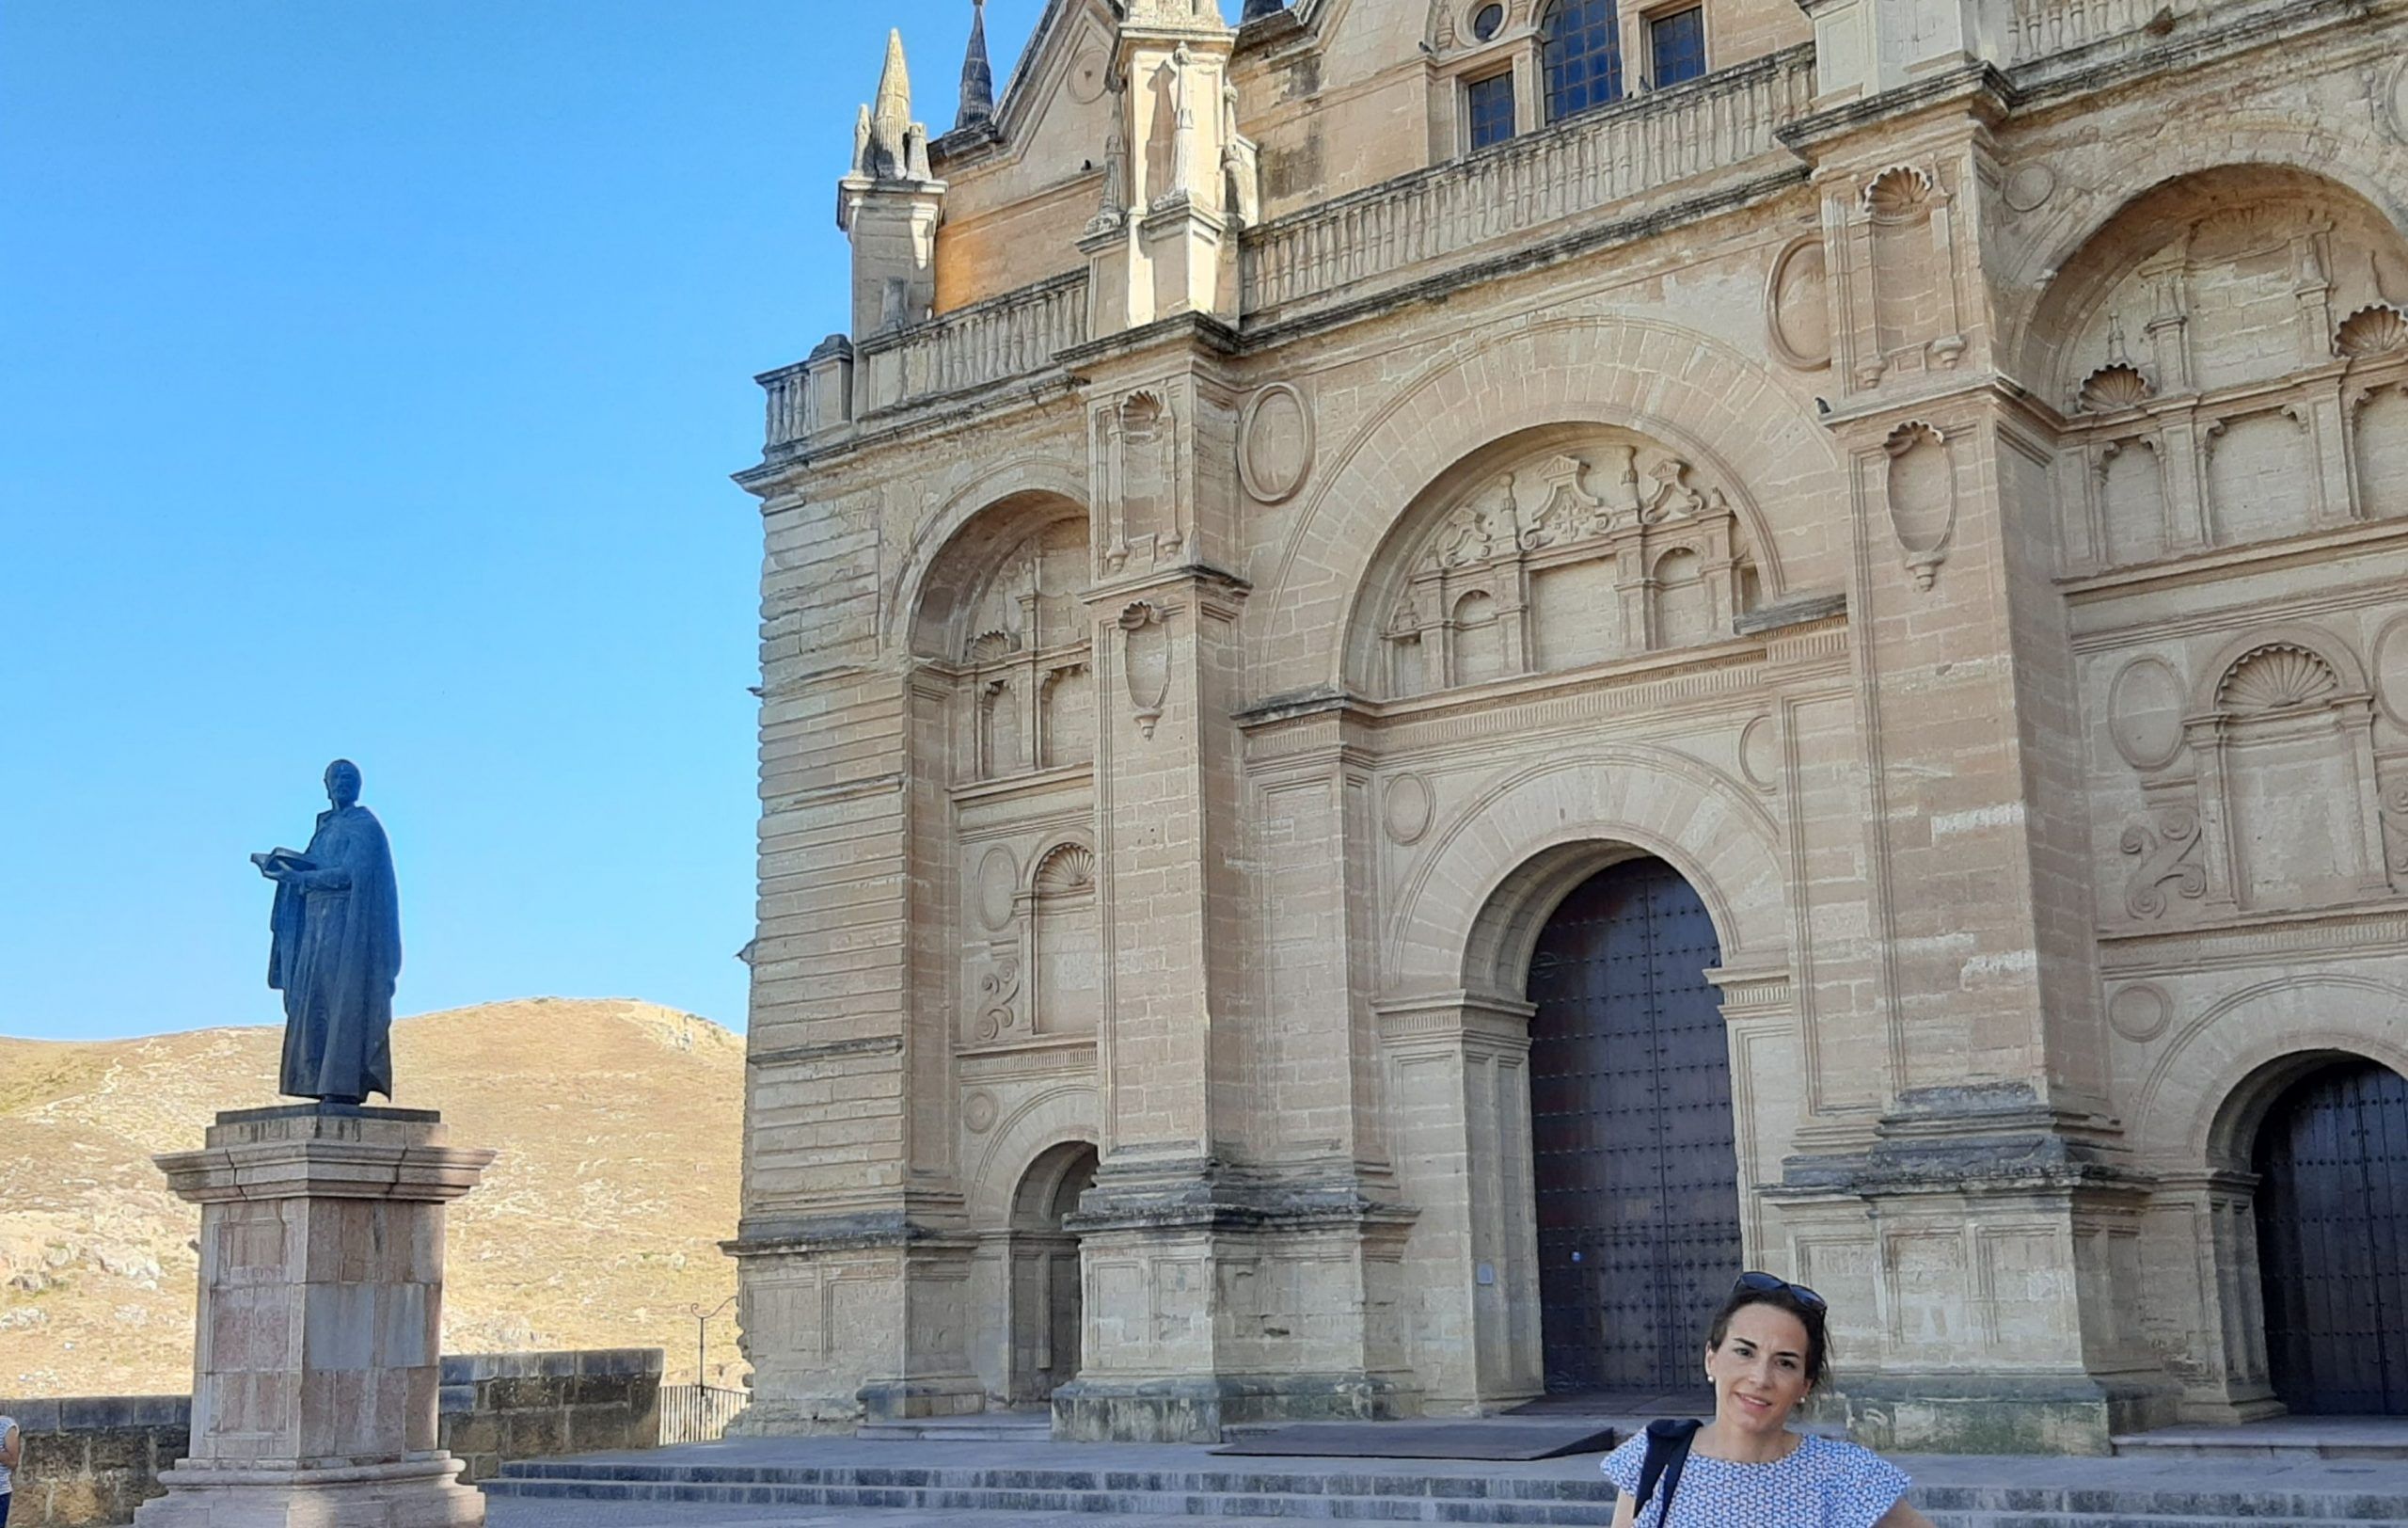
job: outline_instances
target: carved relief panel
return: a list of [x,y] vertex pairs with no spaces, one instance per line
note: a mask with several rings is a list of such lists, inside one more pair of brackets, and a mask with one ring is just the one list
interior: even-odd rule
[[969,1051],[1093,1034],[1101,999],[1100,923],[1096,903],[1095,853],[1085,836],[1022,833],[965,856],[962,1046]]
[[2093,795],[2103,844],[2099,911],[2109,925],[2144,926],[2352,903],[2408,890],[2408,735],[2380,708],[2378,692],[2347,637],[2325,625],[2271,625],[2233,640],[2205,632],[2184,650],[2103,656],[2089,671],[2099,736],[2107,745]]
[[1407,570],[1381,628],[1386,693],[1399,697],[1481,683],[1513,675],[1550,672],[1727,637],[1758,587],[1754,561],[1730,499],[1693,462],[1656,442],[1627,432],[1602,430],[1591,440],[1539,454],[1473,482],[1406,552]]

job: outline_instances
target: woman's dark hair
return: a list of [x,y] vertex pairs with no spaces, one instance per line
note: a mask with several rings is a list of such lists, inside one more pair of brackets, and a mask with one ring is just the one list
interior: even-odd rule
[[1742,1286],[1735,1288],[1715,1314],[1709,1328],[1708,1347],[1718,1351],[1727,1338],[1731,1323],[1738,1312],[1751,1305],[1767,1305],[1796,1316],[1806,1331],[1805,1377],[1811,1389],[1821,1387],[1832,1349],[1827,1328],[1828,1308],[1802,1299],[1786,1288],[1760,1289]]

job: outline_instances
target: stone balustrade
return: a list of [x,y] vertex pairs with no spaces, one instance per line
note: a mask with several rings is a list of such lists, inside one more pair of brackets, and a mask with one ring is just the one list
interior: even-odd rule
[[1687,84],[1631,99],[1474,154],[1274,221],[1247,232],[1242,259],[1244,310],[1251,316],[1343,291],[1351,294],[1447,258],[1781,151],[1775,129],[1804,112],[1814,89],[1812,47],[1800,47],[1721,71]]
[[856,406],[857,415],[986,386],[1048,367],[1057,352],[1084,342],[1088,336],[1088,276],[1083,268],[901,328],[857,342]]
[[2163,7],[2163,0],[2014,0],[2008,55],[2010,67],[2135,32],[2148,25]]
[[800,362],[757,375],[755,381],[766,390],[766,442],[772,447],[802,439],[816,428],[807,412],[809,362]]

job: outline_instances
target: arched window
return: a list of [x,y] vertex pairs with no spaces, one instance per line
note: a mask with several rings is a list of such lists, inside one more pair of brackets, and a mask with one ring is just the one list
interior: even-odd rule
[[1559,0],[1548,12],[1541,30],[1548,120],[1554,121],[1620,100],[1624,93],[1622,57],[1614,0]]

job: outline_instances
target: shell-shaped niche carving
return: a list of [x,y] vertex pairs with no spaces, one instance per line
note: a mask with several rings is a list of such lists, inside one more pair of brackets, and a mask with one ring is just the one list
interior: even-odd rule
[[1034,880],[1036,893],[1041,897],[1057,897],[1085,892],[1093,887],[1095,879],[1095,856],[1092,849],[1083,843],[1067,842],[1051,851],[1038,865]]
[[2339,677],[2322,658],[2305,647],[2290,644],[2270,644],[2246,654],[2226,672],[2218,688],[2219,708],[2237,715],[2266,712],[2321,704],[2340,692]]
[[2278,253],[2290,242],[2298,209],[2275,202],[2260,200],[2216,211],[2192,224],[2187,250],[2193,263],[2218,263]]
[[1008,656],[1019,649],[1020,642],[1016,634],[1002,630],[988,630],[973,638],[968,647],[968,659],[974,662],[993,661]]
[[2106,413],[2136,406],[2153,395],[2156,389],[2138,368],[2128,362],[2116,361],[2098,368],[2088,375],[2081,386],[2079,396],[2083,407],[2090,412]]
[[1883,443],[1888,461],[1886,498],[1894,532],[1909,568],[1920,589],[1931,589],[1953,533],[1956,506],[1954,460],[1944,433],[1925,421],[1910,421],[1894,429]]
[[2365,358],[2395,354],[2408,349],[2408,313],[2386,302],[2362,308],[2349,315],[2337,326],[2334,341],[2335,354],[2345,357]]
[[1892,222],[1908,221],[1919,216],[1933,194],[1933,183],[1929,175],[1916,167],[1901,165],[1886,169],[1864,188],[1861,199],[1866,210],[1876,220]]

